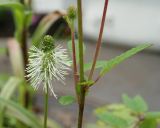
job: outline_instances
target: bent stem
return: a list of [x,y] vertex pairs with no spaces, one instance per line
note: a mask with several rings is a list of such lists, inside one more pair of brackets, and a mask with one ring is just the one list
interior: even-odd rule
[[46,84],[46,88],[45,97],[45,104],[44,108],[45,106],[44,110],[45,108],[44,117],[44,128],[47,128],[47,124],[48,112],[48,96],[49,98],[48,93],[48,84]]

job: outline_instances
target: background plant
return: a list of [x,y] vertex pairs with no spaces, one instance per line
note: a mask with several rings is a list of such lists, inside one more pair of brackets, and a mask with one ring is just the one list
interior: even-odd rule
[[[136,47],[112,59],[107,61],[104,60],[100,61],[97,60],[99,55],[103,32],[106,15],[108,4],[108,0],[105,0],[104,7],[101,24],[100,27],[99,35],[96,46],[96,51],[94,55],[93,62],[86,64],[84,62],[84,52],[83,33],[83,25],[82,6],[82,2],[81,0],[77,0],[77,6],[78,26],[78,47],[76,50],[76,42],[73,34],[75,30],[73,30],[73,20],[71,16],[70,18],[70,13],[74,14],[73,12],[75,11],[71,6],[68,11],[68,17],[65,17],[65,18],[68,23],[72,33],[71,35],[72,43],[69,44],[69,48],[72,49],[71,52],[73,59],[73,64],[75,87],[78,105],[79,105],[78,125],[77,127],[80,128],[82,128],[83,117],[83,113],[85,104],[85,99],[86,95],[89,91],[89,88],[94,85],[95,85],[96,82],[107,73],[116,66],[125,60],[137,53],[151,46],[150,44],[143,44]],[[95,80],[93,79],[92,79],[94,72],[94,71],[96,68],[100,68],[101,69],[99,74]],[[79,71],[77,71],[77,59],[75,58],[79,58]],[[62,99],[65,103],[67,99],[69,101],[68,96],[65,100],[65,98],[60,99],[61,104],[62,103]],[[85,75],[85,71],[88,71],[89,69],[89,76]],[[78,55],[78,56],[75,55],[79,54]]]
[[[27,126],[40,128],[42,126],[41,122],[39,122],[40,117],[35,116],[32,112],[32,103],[33,105],[32,98],[33,92],[30,88],[29,84],[25,76],[27,75],[27,74],[24,69],[25,69],[28,62],[28,47],[27,49],[28,43],[29,31],[29,26],[31,25],[33,13],[31,9],[31,5],[30,0],[21,1],[17,0],[4,0],[0,1],[0,8],[3,9],[7,9],[11,11],[13,15],[14,19],[15,27],[15,39],[10,39],[8,42],[8,49],[12,67],[14,74],[15,75],[10,77],[10,76],[3,74],[1,74],[0,85],[1,85],[0,96],[1,101],[0,106],[0,114],[1,112],[0,119],[0,127],[6,126],[6,117],[9,122],[14,116],[15,119],[14,128],[16,124],[18,126],[15,127],[23,127]],[[41,39],[48,30],[51,25],[59,18],[62,17],[63,13],[57,13],[56,17],[53,12],[52,13],[43,18],[32,37],[31,38],[33,41],[32,45],[38,45]],[[48,121],[48,126],[55,127],[59,128],[60,126],[54,122]],[[8,50],[1,48],[1,54],[6,54]],[[16,91],[18,87],[18,92],[19,96],[16,95]],[[17,120],[24,123],[15,123],[18,121]],[[47,23],[45,19],[49,19],[47,21]],[[21,82],[17,82],[17,78],[19,81]],[[14,99],[11,97],[15,97]],[[27,110],[25,109],[29,109],[29,111]],[[10,125],[11,121],[8,125]],[[14,82],[15,86],[13,84]]]
[[[40,39],[44,36],[51,25],[57,18],[64,16],[64,18],[68,24],[71,30],[71,41],[68,42],[68,48],[71,53],[73,60],[73,69],[74,75],[73,73],[74,80],[76,97],[70,96],[66,96],[59,98],[59,102],[64,105],[67,105],[74,102],[76,98],[78,104],[79,109],[78,122],[78,128],[82,128],[83,114],[85,103],[85,99],[89,91],[90,87],[94,86],[96,82],[112,69],[116,66],[121,63],[125,60],[139,52],[151,46],[151,45],[147,43],[143,44],[131,49],[120,55],[110,60],[98,60],[98,57],[102,40],[104,25],[106,17],[107,10],[108,4],[108,0],[105,0],[103,13],[102,20],[100,27],[99,38],[97,39],[96,50],[94,55],[93,62],[85,63],[83,59],[85,55],[85,45],[83,39],[83,29],[82,4],[82,0],[77,0],[77,10],[73,5],[69,8],[66,15],[63,13],[58,13],[54,18],[52,14],[45,17],[40,23],[35,32],[31,38],[33,46],[39,46]],[[16,28],[15,35],[16,40],[13,44],[9,43],[9,51],[10,55],[12,55],[13,51],[13,46],[16,46],[18,53],[14,55],[10,56],[11,60],[13,69],[17,69],[17,63],[21,65],[18,72],[15,72],[13,78],[16,76],[16,80],[12,79],[7,82],[7,85],[2,86],[1,93],[0,99],[1,105],[1,125],[5,124],[3,120],[6,116],[9,118],[15,115],[16,120],[23,122],[23,124],[15,123],[18,127],[23,127],[26,125],[32,127],[42,127],[42,124],[38,121],[41,117],[38,118],[32,113],[22,107],[23,106],[27,108],[31,101],[31,92],[24,76],[25,72],[24,71],[28,62],[27,44],[28,34],[28,28],[31,23],[32,15],[32,11],[29,2],[23,2],[23,4],[16,1],[5,0],[0,3],[0,7],[5,8],[9,8],[13,13],[15,21]],[[11,96],[15,95],[16,88],[19,88],[20,99],[12,99]],[[78,20],[78,38],[75,38],[75,34],[76,30],[74,26],[75,26],[76,22],[76,17]],[[95,69],[99,69],[100,71],[98,75],[95,79],[93,77]],[[2,92],[6,87],[10,90],[8,94]],[[11,83],[16,83],[15,88],[10,89]],[[12,61],[16,58],[20,58],[18,62]],[[6,100],[5,95],[9,95]],[[87,75],[87,71],[89,71],[89,75]],[[10,114],[7,114],[8,110]],[[55,127],[59,127],[56,124]],[[19,114],[14,114],[18,112]],[[0,51],[4,52],[3,50]]]
[[97,108],[98,109],[95,109],[94,113],[97,117],[98,119],[96,124],[88,124],[87,128],[99,128],[97,127],[106,128],[157,128],[159,123],[160,115],[160,113],[158,112],[151,112],[148,110],[148,106],[147,104],[142,97],[138,95],[132,98],[126,95],[123,95],[122,97],[122,101],[124,102],[117,104],[112,104]]

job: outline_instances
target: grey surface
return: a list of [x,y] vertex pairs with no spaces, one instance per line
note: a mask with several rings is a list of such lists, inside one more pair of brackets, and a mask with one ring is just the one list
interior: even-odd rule
[[[149,42],[155,45],[151,48],[159,51],[160,47],[160,39],[159,35],[160,31],[160,18],[159,14],[160,10],[160,1],[158,0],[110,0],[109,3],[105,25],[104,34],[104,38],[103,36],[104,41],[108,41],[109,40],[116,44],[123,44],[133,46],[138,43]],[[84,32],[85,35],[93,39],[97,39],[103,10],[105,0],[84,0],[82,1],[83,7],[82,5],[83,9]],[[72,5],[76,5],[76,0],[46,0],[33,0],[33,9],[38,13],[46,13],[51,12],[55,10],[64,10],[69,7],[68,6]]]

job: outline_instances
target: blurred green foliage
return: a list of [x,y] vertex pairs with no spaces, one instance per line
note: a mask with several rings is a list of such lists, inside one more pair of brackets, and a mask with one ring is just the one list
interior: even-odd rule
[[97,108],[98,109],[95,109],[94,113],[98,119],[96,124],[88,124],[87,128],[157,128],[159,123],[160,116],[160,112],[149,112],[148,110],[148,106],[147,104],[141,96],[136,96],[132,98],[126,95],[123,95],[122,97],[123,101],[122,99],[123,102],[119,104],[112,104]]

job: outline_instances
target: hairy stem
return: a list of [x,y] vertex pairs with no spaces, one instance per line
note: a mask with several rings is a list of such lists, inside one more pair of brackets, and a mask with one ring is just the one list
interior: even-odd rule
[[90,72],[88,80],[89,78],[89,80],[92,79],[92,78],[94,71],[96,63],[99,53],[102,40],[104,26],[105,22],[106,16],[107,11],[108,3],[109,0],[105,0],[104,8],[103,13],[101,24],[99,35],[96,47],[96,50],[92,65],[91,71]]
[[48,112],[48,96],[49,98],[48,91],[48,84],[46,84],[47,92],[45,92],[45,103],[44,110],[45,108],[44,115],[44,128],[47,128],[47,124]]

